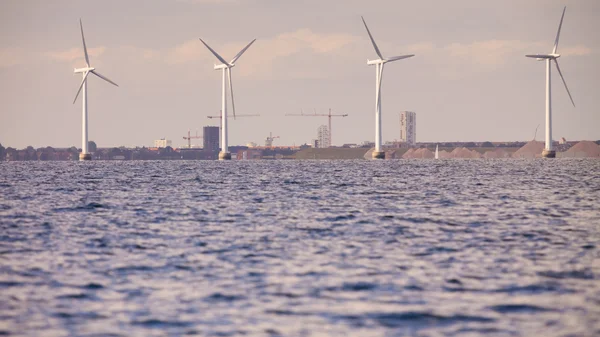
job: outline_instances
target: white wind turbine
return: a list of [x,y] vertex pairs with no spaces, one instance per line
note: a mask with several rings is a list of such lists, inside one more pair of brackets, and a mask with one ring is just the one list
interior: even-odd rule
[[556,154],[553,147],[552,140],[552,124],[551,115],[552,111],[551,102],[551,64],[553,60],[574,108],[575,104],[566,83],[559,66],[557,60],[561,55],[557,53],[558,46],[561,29],[566,9],[565,7],[562,14],[557,33],[553,50],[551,54],[527,55],[525,57],[535,58],[539,61],[546,60],[546,127],[545,148],[542,154],[543,157],[550,158],[554,158]]
[[381,145],[382,141],[381,126],[381,87],[384,64],[390,62],[412,57],[415,55],[409,55],[395,56],[387,58],[383,57],[371,34],[363,17],[361,15],[361,18],[364,24],[375,51],[379,57],[379,59],[373,60],[367,60],[367,65],[376,65],[376,131],[375,150],[371,156],[375,159],[385,159],[385,154],[382,150]]
[[222,84],[222,116],[221,120],[222,126],[221,140],[222,148],[219,154],[219,160],[231,160],[231,155],[228,150],[227,103],[227,90],[226,81],[228,80],[229,84],[229,88],[231,92],[231,96],[233,115],[235,120],[235,108],[232,83],[231,68],[235,66],[235,63],[242,55],[257,39],[253,40],[245,47],[228,63],[215,51],[200,38],[200,40],[222,64],[214,65],[214,69],[217,70],[221,69],[223,73]]
[[84,54],[87,67],[83,68],[74,69],[74,73],[82,73],[83,78],[76,95],[73,104],[74,104],[83,88],[82,100],[83,104],[82,121],[82,151],[79,156],[80,160],[91,160],[91,154],[88,153],[88,122],[87,99],[87,76],[91,73],[108,82],[118,87],[118,85],[96,71],[90,64],[87,50],[81,20],[80,18],[80,26],[82,38]]

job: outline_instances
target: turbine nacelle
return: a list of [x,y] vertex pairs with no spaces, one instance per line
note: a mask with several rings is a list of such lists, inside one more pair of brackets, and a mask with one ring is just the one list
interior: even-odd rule
[[95,70],[95,68],[91,67],[88,67],[84,68],[76,68],[74,69],[74,73],[83,73]]
[[367,59],[367,65],[375,65],[382,64],[388,62],[385,60],[379,59],[375,60],[371,60]]
[[543,61],[547,59],[550,59],[555,60],[559,58],[560,58],[561,55],[559,54],[549,54],[547,58],[537,58],[537,61]]
[[382,64],[408,58],[415,56],[414,54],[410,54],[412,55],[392,56],[394,57],[385,58],[374,60],[368,60],[367,58],[367,65],[373,65]]
[[236,65],[232,64],[215,64],[214,66],[214,70],[220,70],[234,67]]
[[538,61],[543,61],[547,59],[555,60],[561,57],[561,55],[559,54],[535,54],[531,55],[525,55],[525,56],[530,58],[534,58]]

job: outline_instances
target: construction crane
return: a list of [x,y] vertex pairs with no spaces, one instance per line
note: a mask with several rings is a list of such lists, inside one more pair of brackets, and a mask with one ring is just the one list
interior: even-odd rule
[[[261,116],[258,114],[239,114],[235,116],[236,118],[241,117],[256,117]],[[211,116],[207,116],[207,118],[211,119],[216,118],[220,119],[223,117],[220,115],[215,115]],[[228,118],[233,118],[233,116],[228,116]]]
[[[219,115],[217,116],[206,116],[206,118],[210,119],[217,118],[220,120],[223,118],[220,113],[222,111],[219,111]],[[235,115],[235,118],[242,117],[257,117],[261,115],[256,114],[254,115]],[[221,130],[223,127],[223,123],[219,122],[219,134],[221,134]],[[227,118],[233,118],[233,116],[227,116]]]
[[302,110],[301,109],[301,114],[286,114],[286,116],[293,116],[314,117],[321,117],[323,116],[328,117],[329,143],[328,146],[331,146],[333,142],[332,141],[332,123],[331,118],[334,117],[345,117],[349,115],[347,114],[333,114],[331,113],[331,109],[330,107],[328,114],[317,114],[316,109],[314,114],[303,114]]
[[202,136],[198,136],[198,130],[196,130],[196,134],[195,136],[191,136],[190,134],[190,130],[188,128],[188,135],[187,137],[183,137],[184,140],[188,140],[188,148],[191,148],[191,139],[201,139],[204,137]]
[[[261,116],[258,114],[239,114],[235,116],[235,118],[242,117],[256,117]],[[217,119],[221,120],[222,119],[222,115],[221,114],[219,115],[207,116],[207,118],[212,119]],[[220,131],[222,127],[222,123],[219,123],[219,129]],[[228,118],[233,118],[233,116],[228,116]]]
[[272,136],[272,132],[270,132],[270,136],[267,137],[265,141],[265,147],[273,147],[273,140],[277,138],[280,138],[280,136]]

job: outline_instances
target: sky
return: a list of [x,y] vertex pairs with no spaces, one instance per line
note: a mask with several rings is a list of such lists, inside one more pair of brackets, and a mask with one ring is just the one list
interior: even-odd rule
[[88,80],[89,136],[100,147],[129,146],[152,146],[155,139],[170,138],[176,147],[185,145],[184,136],[207,125],[217,125],[218,120],[205,117],[218,114],[221,107],[221,72],[212,69],[217,60],[200,42],[200,37],[228,61],[253,38],[257,40],[238,61],[232,72],[237,114],[261,114],[229,121],[229,145],[262,144],[271,131],[276,136],[275,145],[302,145],[317,137],[317,128],[327,123],[327,117],[292,117],[285,114],[320,113],[349,114],[344,118],[333,118],[333,145],[375,140],[375,68],[365,61],[377,58],[361,20],[363,15],[384,57],[416,53],[416,57],[386,64],[382,87],[383,141],[399,140],[399,113],[406,110],[417,112],[417,142],[532,140],[538,124],[537,140],[543,140],[545,115],[545,65],[523,55],[551,52],[563,7],[567,6],[558,52],[563,56],[558,60],[577,107],[573,107],[554,67],[553,72],[553,134],[555,139],[600,140],[600,0],[514,0],[492,1],[470,0],[370,0],[300,0],[1,0],[0,5],[0,143],[6,147],[81,147],[81,99],[72,104],[81,80],[80,74],[73,74],[73,68],[85,66],[78,21],[81,17],[92,67],[120,85],[115,87],[94,76]]

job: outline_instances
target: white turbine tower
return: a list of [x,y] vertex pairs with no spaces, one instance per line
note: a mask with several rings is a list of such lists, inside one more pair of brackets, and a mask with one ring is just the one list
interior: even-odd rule
[[231,160],[231,155],[228,150],[227,103],[227,88],[226,81],[228,80],[231,96],[233,115],[235,120],[235,108],[232,83],[231,68],[235,66],[235,63],[242,55],[257,39],[253,40],[245,47],[228,63],[215,51],[200,38],[200,40],[222,64],[214,65],[214,70],[222,70],[223,75],[222,80],[222,110],[221,108],[222,116],[221,121],[222,125],[221,142],[222,146],[221,151],[219,154],[219,160]]
[[375,150],[371,156],[375,159],[385,159],[385,154],[382,150],[381,145],[382,141],[381,126],[381,89],[383,70],[385,63],[391,62],[407,58],[413,57],[414,55],[395,56],[387,58],[383,57],[371,34],[363,17],[361,15],[361,18],[364,24],[375,51],[379,57],[379,59],[373,60],[367,60],[367,65],[376,65],[376,129]]
[[85,41],[81,19],[80,20],[80,26],[82,38],[84,54],[87,67],[83,68],[74,69],[74,73],[82,73],[83,78],[76,95],[73,104],[74,104],[83,88],[82,100],[83,104],[82,121],[82,151],[79,157],[81,161],[86,160],[91,160],[91,154],[88,153],[88,122],[87,99],[87,76],[91,73],[108,82],[118,87],[118,85],[96,71],[90,64]]
[[542,153],[542,157],[549,158],[554,158],[556,154],[553,147],[552,140],[552,124],[551,115],[552,111],[551,102],[551,63],[554,62],[567,92],[574,107],[575,106],[574,102],[559,66],[557,60],[561,55],[557,53],[558,46],[561,29],[566,9],[565,7],[562,14],[557,33],[553,50],[551,54],[527,55],[525,57],[535,58],[539,61],[546,61],[546,127],[545,148]]

